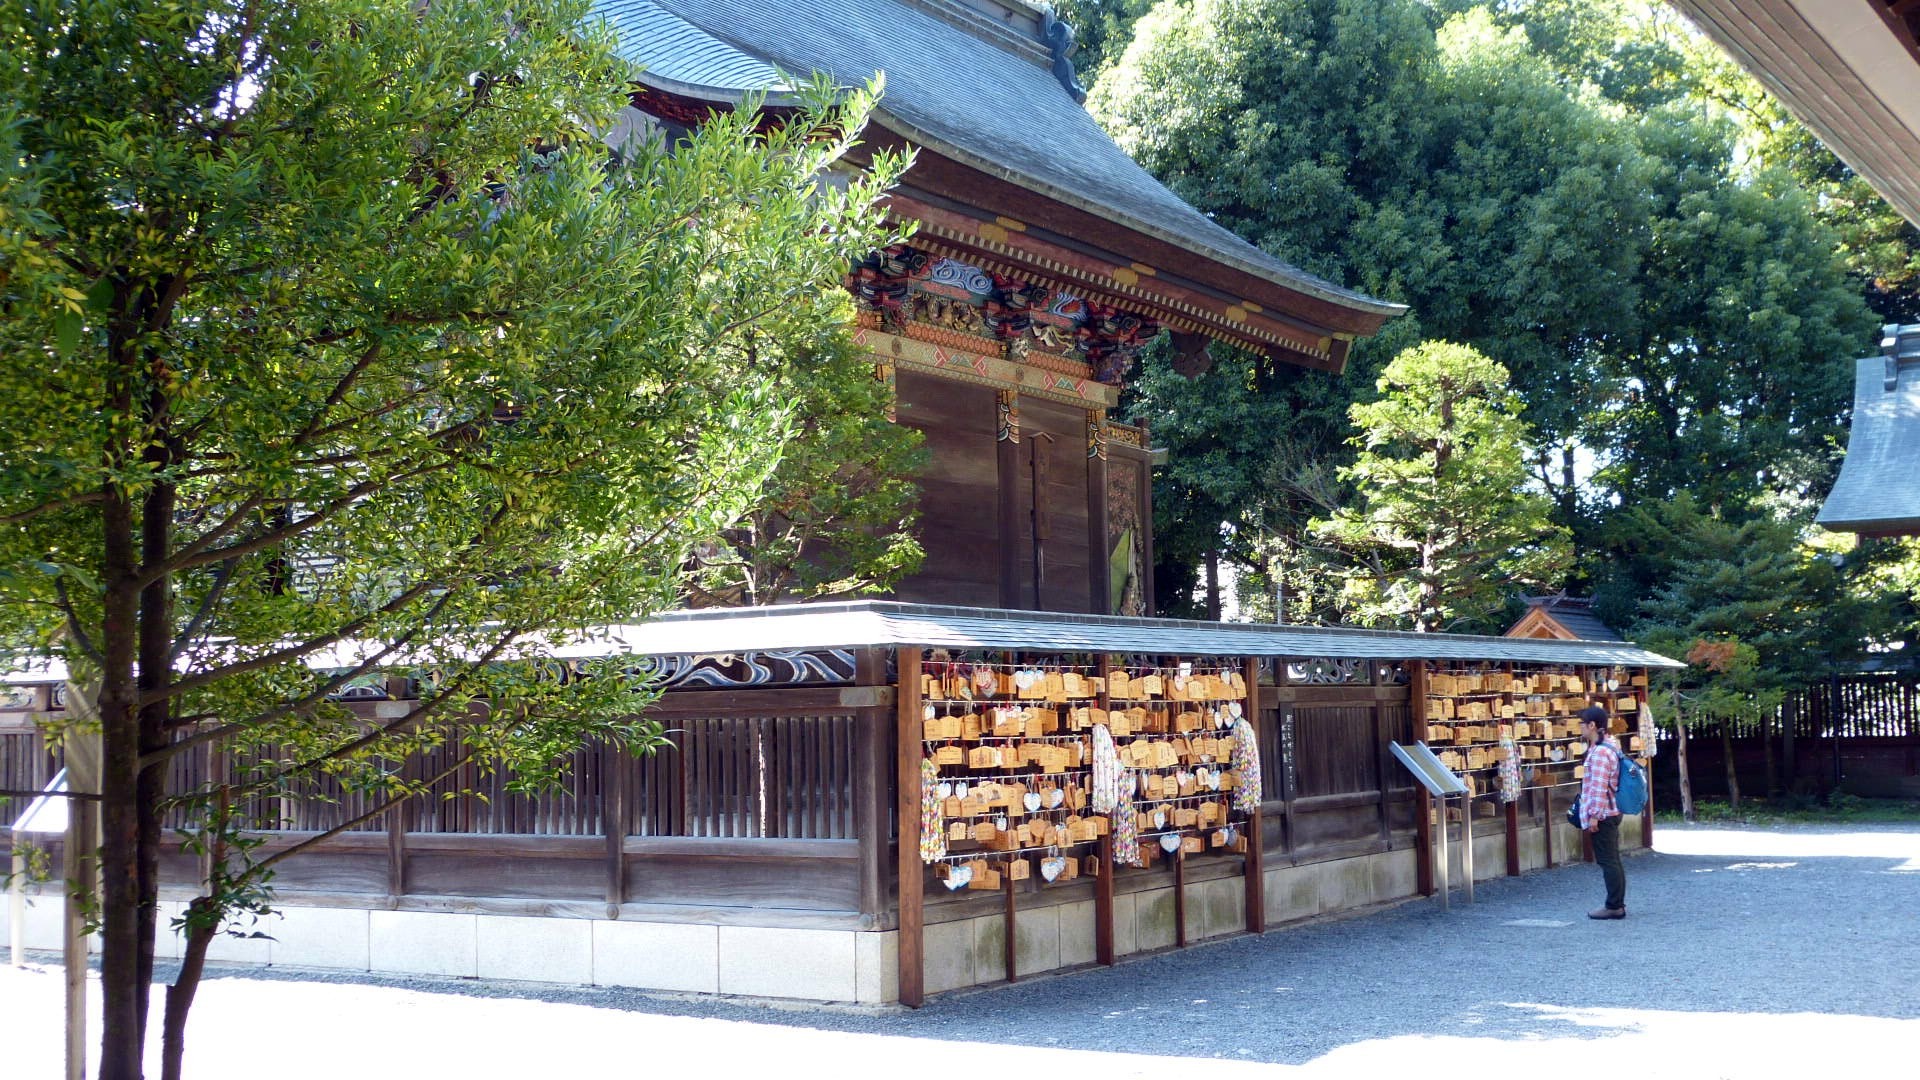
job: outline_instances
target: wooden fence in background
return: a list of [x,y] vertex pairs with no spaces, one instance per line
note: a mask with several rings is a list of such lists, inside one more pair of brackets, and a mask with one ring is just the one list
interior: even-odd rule
[[[1837,791],[1872,797],[1920,798],[1920,672],[1835,675],[1819,684],[1790,694],[1767,723],[1706,721],[1689,724],[1688,760],[1692,789],[1697,798],[1724,799],[1728,793],[1727,766],[1729,749],[1742,796],[1765,796],[1771,791],[1822,796]],[[1677,790],[1678,778],[1674,740],[1668,735],[1656,760],[1655,781],[1665,791]]]

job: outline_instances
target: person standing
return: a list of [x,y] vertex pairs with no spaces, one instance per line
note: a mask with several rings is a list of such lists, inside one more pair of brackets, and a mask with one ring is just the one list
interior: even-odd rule
[[1619,831],[1623,819],[1615,801],[1620,765],[1620,746],[1607,735],[1608,714],[1605,708],[1595,705],[1583,709],[1579,715],[1582,734],[1588,744],[1579,804],[1581,827],[1591,838],[1595,860],[1602,871],[1606,892],[1604,906],[1589,913],[1589,917],[1596,920],[1625,918],[1626,877],[1620,851]]

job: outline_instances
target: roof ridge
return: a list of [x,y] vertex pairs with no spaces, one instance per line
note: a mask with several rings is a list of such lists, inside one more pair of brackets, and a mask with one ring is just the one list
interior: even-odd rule
[[[1053,53],[1044,38],[1044,22],[1052,12],[1052,6],[1009,0],[895,0],[902,5],[916,9],[1039,66],[1048,67],[1053,64]],[[999,20],[983,7],[998,10],[1003,14]]]

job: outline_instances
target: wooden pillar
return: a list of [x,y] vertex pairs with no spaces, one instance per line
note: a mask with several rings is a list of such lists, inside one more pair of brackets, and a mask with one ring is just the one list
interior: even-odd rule
[[[1422,896],[1434,895],[1433,837],[1431,819],[1435,803],[1423,784],[1416,787],[1416,889]],[[1428,663],[1424,660],[1413,660],[1409,668],[1409,701],[1412,709],[1416,742],[1425,742],[1429,735],[1427,715]]]
[[899,648],[896,691],[898,883],[899,906],[898,975],[900,1003],[914,1009],[924,1004],[924,888],[925,872],[920,858],[921,682],[921,649],[913,645]]
[[1149,454],[1149,460],[1139,471],[1141,477],[1139,494],[1140,516],[1139,532],[1142,545],[1142,579],[1140,583],[1143,613],[1151,617],[1157,613],[1154,585],[1155,554],[1153,544],[1153,519],[1152,440],[1148,422],[1142,421],[1137,425],[1141,435],[1141,448]]
[[1381,687],[1378,677],[1379,663],[1369,660],[1368,669],[1372,677],[1374,694],[1371,709],[1374,733],[1377,800],[1378,836],[1384,847],[1391,847],[1388,788],[1391,771],[1395,766],[1389,747],[1391,740],[1388,733],[1384,702],[1381,697]]
[[1504,803],[1504,811],[1506,835],[1506,868],[1508,876],[1516,877],[1521,875],[1521,869],[1518,810],[1520,804],[1516,801]]
[[1020,441],[1020,426],[1017,390],[999,390],[997,398],[996,454],[997,476],[997,521],[999,556],[999,595],[1001,608],[1018,609],[1028,606],[1022,603],[1023,592],[1020,571],[1020,523],[1022,519]]
[[[1294,801],[1295,797],[1293,747],[1287,735],[1292,718],[1293,691],[1286,687],[1286,658],[1276,656],[1270,658],[1274,668],[1276,685],[1267,696],[1272,698],[1274,717],[1272,731],[1278,768],[1279,796],[1282,804],[1279,825],[1279,849],[1291,862],[1295,846],[1295,832]],[[1264,732],[1265,719],[1263,715],[1256,722],[1256,727]]]
[[860,710],[855,719],[855,773],[859,779],[854,807],[854,830],[859,843],[861,911],[877,929],[882,925],[888,899],[887,874],[891,853],[888,846],[890,805],[893,799],[890,766],[894,759],[894,725],[889,710],[884,707]]
[[1016,879],[1003,870],[1002,879],[1004,902],[1004,913],[1003,952],[1005,980],[1009,983],[1017,981]]
[[1108,458],[1104,411],[1090,408],[1087,412],[1087,501],[1089,612],[1095,614],[1113,614],[1110,574],[1110,529],[1108,499]]
[[628,809],[628,765],[626,751],[615,743],[602,744],[601,821],[605,846],[606,876],[605,886],[608,918],[617,918],[620,906],[626,901],[626,881],[624,857],[624,843],[627,831]]
[[[1098,871],[1094,884],[1095,941],[1097,963],[1112,967],[1116,962],[1115,935],[1115,865],[1111,829],[1098,838]],[[1098,696],[1099,708],[1110,711],[1112,702],[1106,686],[1106,679],[1113,669],[1110,656],[1102,655],[1099,660],[1099,674],[1101,678],[1101,690]]]
[[1544,827],[1543,831],[1544,849],[1544,867],[1550,869],[1556,865],[1553,839],[1557,826],[1557,821],[1553,806],[1553,785],[1549,784],[1540,789],[1544,802]]
[[[1644,848],[1651,849],[1653,845],[1654,823],[1654,810],[1651,760],[1647,757],[1648,747],[1641,747],[1641,763],[1646,772],[1648,799],[1642,815],[1642,842]],[[1648,706],[1650,686],[1642,684],[1633,686],[1633,693],[1638,703],[1639,715],[1643,715]],[[1791,762],[1791,736],[1789,728],[1788,757]],[[1645,668],[1636,673],[1644,679],[1648,673]],[[1789,771],[1789,784],[1791,781],[1791,771]],[[1634,674],[1630,668],[1630,678]],[[1792,723],[1790,717],[1787,722]]]
[[[1258,934],[1265,932],[1262,812],[1257,806],[1245,824],[1246,857],[1243,861],[1246,927],[1249,932]],[[1247,658],[1244,662],[1242,675],[1247,687],[1246,711],[1248,724],[1257,732],[1259,727],[1261,698],[1258,678],[1260,666],[1259,658]],[[1260,802],[1265,803],[1265,790],[1260,793]]]
[[[889,847],[890,821],[894,799],[893,775],[896,752],[895,725],[892,703],[878,697],[875,704],[856,711],[854,834],[859,842],[861,912],[873,928],[885,928],[890,898],[888,884],[895,853]],[[859,687],[890,688],[886,668],[887,650],[868,648],[857,651],[855,682]]]
[[398,804],[387,812],[388,840],[388,878],[389,906],[397,906],[398,900],[407,892],[406,867],[407,851],[406,836],[414,811],[414,799]]
[[1173,851],[1174,867],[1174,897],[1176,928],[1176,946],[1184,948],[1188,944],[1185,889],[1185,852],[1184,843]]

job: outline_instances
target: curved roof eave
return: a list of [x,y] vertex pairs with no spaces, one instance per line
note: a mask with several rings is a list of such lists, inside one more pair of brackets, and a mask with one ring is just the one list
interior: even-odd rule
[[[1287,289],[1352,310],[1390,318],[1406,312],[1407,305],[1377,299],[1345,289],[1324,286],[1314,280],[1278,275],[1248,260],[1136,218],[1062,188],[985,159],[918,127],[877,105],[874,120],[913,145],[921,146],[979,171],[1080,210],[1114,221],[1118,225],[1177,247],[1199,257],[1214,261]],[[754,93],[760,93],[765,105],[779,107],[798,104],[797,96],[788,92],[690,84],[643,70],[635,74],[636,81],[666,93],[736,106]]]
[[1175,246],[1200,257],[1226,265],[1270,283],[1332,304],[1373,315],[1392,317],[1406,312],[1407,305],[1380,300],[1349,290],[1323,285],[1318,281],[1275,274],[1253,262],[1153,224],[995,162],[988,161],[886,112],[883,106],[876,108],[885,125],[908,141],[1040,195],[1108,219],[1128,229]]
[[[736,104],[749,92],[769,90],[776,79],[792,84],[787,71],[820,71],[845,84],[886,73],[888,93],[876,109],[876,120],[907,141],[989,176],[1249,278],[1372,321],[1400,315],[1407,307],[1361,294],[1288,264],[1228,230],[1174,194],[1123,152],[1045,67],[927,14],[909,0],[836,0],[825,8],[786,4],[783,0],[596,0],[595,8],[622,37],[622,53],[644,69],[642,84],[693,98]],[[1002,137],[998,118],[1017,118],[1029,136]]]

